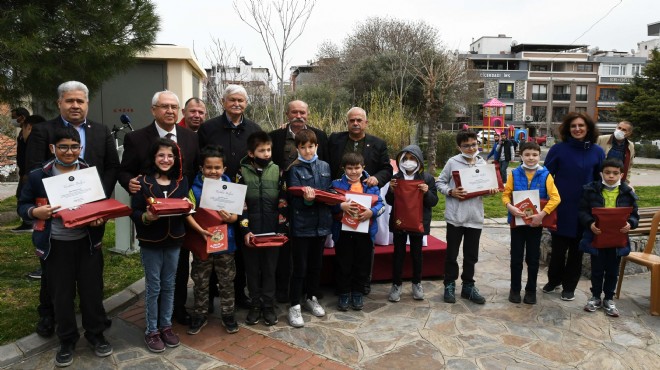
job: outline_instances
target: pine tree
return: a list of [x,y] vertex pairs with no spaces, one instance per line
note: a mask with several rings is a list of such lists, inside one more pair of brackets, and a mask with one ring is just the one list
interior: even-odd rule
[[624,102],[617,106],[617,111],[616,116],[621,120],[628,120],[634,124],[634,134],[639,137],[649,139],[653,139],[660,138],[660,98],[660,52],[656,49],[652,51],[648,62],[644,68],[642,74],[635,77],[632,83],[621,88],[619,92],[619,98]]

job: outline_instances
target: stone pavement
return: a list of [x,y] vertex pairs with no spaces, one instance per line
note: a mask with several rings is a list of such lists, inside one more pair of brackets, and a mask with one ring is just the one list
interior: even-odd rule
[[[142,301],[135,303],[117,317],[107,335],[114,348],[114,355],[104,359],[95,357],[83,338],[79,341],[72,369],[133,369],[312,368],[326,369],[343,368],[377,369],[392,368],[453,368],[457,369],[542,368],[631,369],[656,368],[660,355],[660,318],[649,315],[649,273],[625,277],[621,299],[616,301],[622,317],[610,318],[601,310],[591,314],[582,310],[589,294],[589,281],[583,278],[578,285],[575,301],[567,302],[559,300],[559,293],[543,294],[539,289],[537,305],[513,304],[507,301],[509,288],[509,228],[502,220],[488,220],[481,239],[480,261],[477,265],[477,285],[487,300],[486,305],[477,305],[459,297],[456,305],[442,302],[442,281],[423,281],[427,299],[415,302],[410,295],[410,283],[404,283],[404,293],[399,303],[390,303],[386,299],[390,284],[374,284],[363,311],[340,312],[335,308],[336,298],[329,289],[321,301],[328,314],[321,319],[304,312],[305,327],[297,330],[287,325],[284,305],[279,308],[279,323],[272,327],[242,325],[238,334],[226,334],[215,314],[199,335],[186,335],[184,327],[175,326],[184,344],[175,349],[168,349],[162,354],[153,354],[147,351],[142,339],[144,325]],[[23,362],[10,365],[11,369],[33,369],[52,368],[57,342],[52,340],[41,345],[43,352],[29,356]],[[445,228],[435,222],[432,235],[444,239]],[[538,281],[541,287],[546,281],[546,268],[542,265]],[[241,323],[248,312],[239,309],[237,318]]]

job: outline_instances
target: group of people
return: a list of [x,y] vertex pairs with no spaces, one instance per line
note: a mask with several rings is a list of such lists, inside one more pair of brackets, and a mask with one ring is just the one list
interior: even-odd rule
[[[267,134],[243,114],[249,102],[244,87],[229,84],[222,95],[223,114],[207,120],[204,101],[192,97],[181,107],[178,97],[168,90],[155,93],[150,104],[154,122],[125,136],[123,156],[120,163],[112,136],[106,126],[87,119],[88,91],[84,84],[69,80],[58,87],[60,116],[34,126],[27,144],[25,164],[31,171],[22,182],[18,210],[23,219],[33,223],[33,240],[43,269],[37,333],[49,337],[55,330],[61,343],[54,362],[59,367],[71,365],[78,334],[74,306],[76,287],[80,298],[84,335],[95,354],[102,357],[112,354],[112,347],[102,334],[110,324],[103,307],[103,257],[100,243],[107,220],[100,218],[79,228],[66,228],[53,214],[58,207],[48,202],[41,179],[95,165],[108,198],[117,182],[131,194],[132,219],[135,224],[145,276],[145,344],[150,351],[159,352],[179,345],[179,336],[172,331],[172,319],[188,327],[187,333],[194,336],[208,323],[208,314],[214,312],[214,298],[219,295],[222,324],[229,334],[239,331],[234,306],[247,307],[246,324],[276,325],[275,303],[289,303],[287,322],[294,327],[304,327],[302,308],[319,317],[326,313],[318,298],[324,245],[332,238],[336,250],[335,283],[338,310],[361,310],[370,288],[375,236],[379,227],[375,219],[386,211],[379,190],[388,185],[385,199],[396,215],[396,196],[409,195],[404,204],[418,202],[423,211],[422,227],[416,231],[400,229],[394,217],[390,217],[390,231],[394,233],[394,255],[389,302],[401,301],[403,261],[409,243],[413,270],[411,290],[413,300],[424,300],[422,281],[422,237],[429,234],[432,210],[438,201],[438,191],[446,196],[447,254],[445,265],[444,302],[455,303],[455,287],[459,276],[458,253],[463,243],[462,297],[480,305],[486,302],[475,285],[474,275],[484,214],[482,197],[467,197],[467,191],[453,182],[452,171],[487,164],[479,154],[476,133],[461,130],[455,139],[460,154],[450,158],[437,180],[425,170],[422,152],[415,144],[405,147],[394,157],[398,171],[393,173],[386,142],[367,133],[368,122],[365,110],[356,106],[347,111],[347,130],[329,135],[307,123],[308,105],[298,99],[287,104],[285,125]],[[563,283],[565,297],[572,296],[577,243],[580,239],[575,206],[583,187],[595,179],[605,156],[589,136],[572,137],[574,131],[594,135],[595,127],[588,117],[578,114],[562,124],[563,142],[549,151],[545,169],[538,166],[540,148],[529,143],[522,146],[524,164],[508,179],[503,199],[512,215],[519,215],[508,197],[521,187],[539,189],[541,197],[551,199],[542,212],[532,218],[531,225],[512,229],[512,279],[510,300],[519,302],[522,255],[526,249],[530,275],[526,288],[525,303],[535,303],[536,277],[541,218],[556,208],[559,215],[558,231],[553,234],[553,258],[566,260],[560,254],[569,249],[569,268],[552,261],[546,292]],[[248,187],[242,215],[198,208],[205,179],[242,183]],[[198,212],[170,217],[160,217],[148,208],[151,198],[186,198]],[[213,235],[209,227],[226,225],[226,250],[207,254],[194,247]],[[316,198],[320,191],[365,194],[372,200],[368,207],[349,200],[330,206]],[[255,247],[255,236],[268,233],[287,234],[290,240],[282,246],[267,248]],[[369,223],[366,234],[341,227],[342,216]],[[609,302],[610,262],[603,262],[605,302]],[[194,303],[190,313],[186,307],[188,277],[194,281]],[[413,194],[396,190],[409,180],[417,180]],[[595,225],[584,226],[597,235]],[[299,186],[300,194],[286,191]],[[570,156],[583,156],[585,160],[575,161]],[[580,218],[589,223],[581,208]],[[637,226],[632,218],[627,229]],[[620,195],[633,194],[622,188]],[[185,116],[179,122],[179,108]],[[604,206],[614,204],[609,197]],[[601,292],[592,288],[595,298]]]

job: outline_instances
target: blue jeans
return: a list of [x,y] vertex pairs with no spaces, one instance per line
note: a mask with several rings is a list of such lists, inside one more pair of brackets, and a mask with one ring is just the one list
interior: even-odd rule
[[500,159],[499,163],[500,167],[500,173],[502,181],[505,185],[507,178],[507,170],[509,163],[510,162],[503,159]]
[[[180,247],[149,248],[141,247],[141,259],[145,274],[145,301],[146,335],[158,331],[159,317],[161,328],[169,327],[172,325],[171,320],[173,309],[175,278],[178,264]],[[160,308],[158,301],[159,294],[160,296]]]

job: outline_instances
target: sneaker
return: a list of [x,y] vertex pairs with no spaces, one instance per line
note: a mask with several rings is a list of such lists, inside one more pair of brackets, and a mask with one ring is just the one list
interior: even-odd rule
[[304,326],[304,321],[302,317],[301,311],[301,307],[300,305],[296,305],[289,308],[288,319],[289,323],[292,327],[299,328]]
[[323,308],[318,302],[317,298],[313,295],[312,298],[305,301],[304,308],[308,311],[310,311],[313,315],[317,317],[321,317],[325,316],[325,312]]
[[235,333],[239,331],[239,328],[237,323],[234,317],[234,315],[223,315],[222,318],[222,324],[225,328],[227,332],[231,334]]
[[389,294],[388,299],[391,302],[398,302],[400,301],[401,289],[401,285],[392,284],[392,286]]
[[561,300],[567,301],[571,301],[575,299],[575,297],[574,292],[565,291],[564,289],[561,294]]
[[90,346],[93,350],[96,356],[101,357],[107,357],[113,353],[113,347],[109,343],[104,337],[103,334],[97,334],[99,335],[86,337],[87,340]]
[[605,313],[609,316],[615,317],[619,317],[619,311],[616,307],[613,300],[609,300],[605,299],[603,302],[603,307],[605,311]]
[[455,293],[455,283],[456,282],[452,281],[445,284],[444,293],[444,302],[449,303],[454,303],[456,302]]
[[363,299],[363,294],[359,292],[354,292],[352,293],[351,294],[351,308],[354,310],[362,310],[364,306]]
[[42,270],[41,268],[37,268],[37,269],[27,274],[27,277],[33,279],[41,279],[42,277]]
[[523,299],[523,303],[532,305],[537,303],[536,292],[537,291],[526,291],[524,296]]
[[146,335],[144,340],[148,348],[152,352],[159,353],[165,351],[165,345],[161,338],[160,332],[156,331]]
[[39,336],[47,338],[52,336],[54,333],[54,318],[50,316],[41,316],[36,327],[36,332]]
[[188,330],[187,329],[187,334],[192,335],[198,334],[204,326],[206,326],[208,322],[207,317],[202,315],[203,316],[193,316],[191,320],[191,323]]
[[267,326],[271,326],[277,324],[278,322],[278,317],[273,307],[264,307],[262,311],[262,316],[264,320],[264,324]]
[[180,345],[180,341],[178,335],[173,332],[171,327],[166,327],[160,331],[161,338],[164,343],[167,347],[174,348],[179,346]]
[[512,289],[511,288],[508,299],[511,303],[519,304],[522,300],[521,298],[520,291],[515,291]]
[[349,307],[350,295],[349,293],[343,293],[345,294],[340,294],[338,298],[338,304],[337,306],[338,310],[343,311],[347,311]]
[[465,284],[462,286],[461,295],[462,298],[468,299],[473,302],[479,304],[484,304],[485,302],[485,298],[479,294],[479,292],[474,283],[468,283],[470,284]]
[[424,293],[423,288],[421,282],[419,283],[413,283],[412,286],[413,299],[418,300],[423,300],[424,298]]
[[75,343],[66,342],[60,344],[60,348],[56,354],[55,361],[55,365],[58,367],[66,367],[72,364],[73,360],[73,352],[75,348]]
[[172,316],[176,322],[180,324],[180,325],[187,326],[191,324],[191,315],[187,312],[185,308],[177,310],[176,311],[175,309]]
[[584,310],[588,312],[594,312],[598,309],[602,307],[602,302],[600,298],[598,297],[592,296],[584,307]]
[[556,285],[549,282],[547,284],[546,283],[542,289],[542,291],[545,293],[551,293],[555,291],[561,284],[556,284]]
[[258,323],[260,318],[261,318],[261,308],[256,306],[252,306],[254,307],[251,307],[246,317],[245,322],[246,324],[250,325],[254,325]]
[[11,232],[16,233],[31,233],[33,230],[32,225],[31,225],[24,222],[22,223],[18,227],[11,229]]

